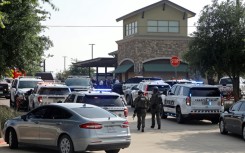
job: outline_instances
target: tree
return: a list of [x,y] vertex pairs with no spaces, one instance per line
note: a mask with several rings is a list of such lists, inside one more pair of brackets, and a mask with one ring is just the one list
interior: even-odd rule
[[201,13],[200,18],[198,19],[196,31],[193,34],[193,39],[190,44],[188,53],[187,51],[183,58],[188,61],[192,69],[196,69],[200,71],[203,76],[211,75],[212,77],[215,76],[227,75],[232,79],[233,85],[233,89],[235,101],[239,100],[239,77],[245,73],[245,10],[245,6],[238,1],[237,4],[233,1],[228,0],[220,3],[218,3],[218,0],[213,0],[212,5],[205,6]]
[[[5,28],[4,23],[6,15],[4,12],[0,11],[0,28]],[[11,4],[9,3],[11,2],[7,1],[2,0],[4,1],[0,2],[0,7],[1,7],[7,4]]]
[[[42,59],[43,54],[44,56],[44,51],[49,49],[53,45],[49,38],[45,36],[40,34],[40,33],[44,31],[47,27],[41,25],[41,21],[44,21],[49,18],[50,14],[42,8],[38,0],[12,0],[10,5],[4,5],[0,7],[0,11],[5,13],[7,16],[7,21],[5,24],[5,28],[0,30],[0,74],[2,74],[10,68],[16,67],[20,69],[24,69],[27,72],[34,70],[40,69],[40,62]],[[55,9],[54,5],[47,0],[42,1],[51,5],[53,9]]]

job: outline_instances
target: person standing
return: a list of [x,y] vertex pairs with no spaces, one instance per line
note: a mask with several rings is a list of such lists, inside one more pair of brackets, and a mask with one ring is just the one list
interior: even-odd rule
[[148,107],[149,107],[149,103],[148,99],[144,96],[142,91],[140,89],[138,92],[138,97],[134,100],[135,108],[133,117],[135,117],[137,114],[137,125],[138,131],[139,131],[141,127],[141,131],[144,132],[145,124],[145,119]]
[[154,87],[153,89],[153,93],[151,98],[150,99],[150,107],[151,111],[150,109],[152,116],[152,121],[151,128],[154,128],[155,126],[155,116],[157,121],[158,127],[158,129],[161,129],[160,111],[162,110],[162,101],[161,96],[159,92],[158,87]]

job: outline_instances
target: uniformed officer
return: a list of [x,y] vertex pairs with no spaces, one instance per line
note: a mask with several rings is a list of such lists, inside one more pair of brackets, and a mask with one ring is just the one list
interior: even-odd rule
[[138,92],[138,96],[134,101],[135,107],[134,114],[135,117],[137,113],[137,127],[139,131],[141,127],[142,127],[141,131],[144,132],[145,123],[145,119],[148,107],[149,107],[149,103],[148,99],[144,96],[142,91],[140,89]]
[[162,109],[162,101],[161,96],[159,92],[158,87],[154,87],[153,89],[153,93],[151,98],[150,99],[150,106],[152,117],[152,121],[151,128],[154,128],[155,126],[155,116],[156,118],[158,126],[158,129],[161,129],[161,126],[160,113]]

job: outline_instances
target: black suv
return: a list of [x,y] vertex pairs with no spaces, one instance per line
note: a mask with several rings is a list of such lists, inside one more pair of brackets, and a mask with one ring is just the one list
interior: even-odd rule
[[72,77],[68,77],[65,81],[65,85],[66,85],[70,88],[71,92],[76,91],[87,91],[92,89],[92,84],[89,77],[84,77],[74,76]]

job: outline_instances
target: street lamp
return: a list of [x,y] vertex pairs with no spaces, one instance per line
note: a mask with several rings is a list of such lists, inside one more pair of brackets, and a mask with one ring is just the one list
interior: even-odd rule
[[92,54],[92,58],[93,60],[93,46],[96,44],[88,44],[92,46],[91,47],[92,51],[91,49]]

